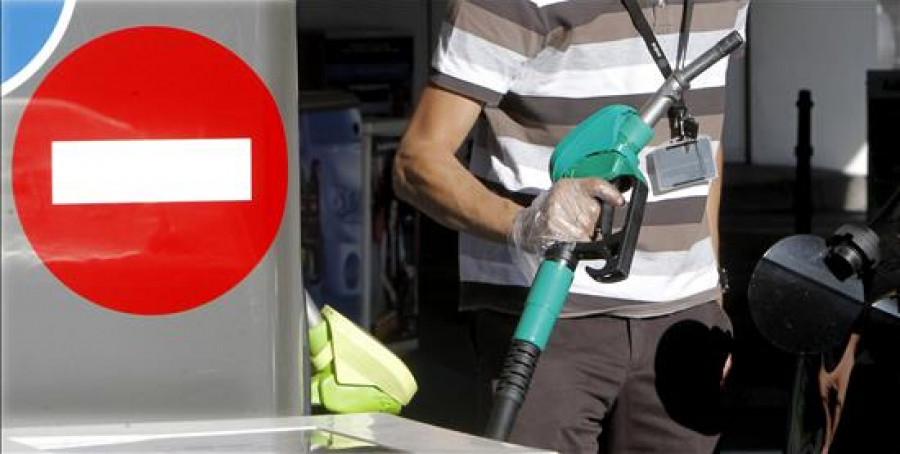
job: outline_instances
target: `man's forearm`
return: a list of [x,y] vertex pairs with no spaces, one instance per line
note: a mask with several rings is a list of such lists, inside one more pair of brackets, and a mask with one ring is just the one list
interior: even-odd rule
[[522,207],[491,192],[466,169],[454,155],[446,153],[430,153],[421,149],[411,153],[408,148],[405,153],[403,148],[435,146],[427,143],[410,143],[405,141],[401,146],[401,150],[394,164],[394,190],[399,197],[417,208],[439,223],[449,228],[499,242],[507,241],[515,216]]
[[435,86],[429,86],[424,91],[402,140],[394,164],[394,190],[397,195],[446,227],[499,242],[505,242],[509,236],[514,217],[522,207],[491,192],[461,164],[455,153],[477,120],[482,108],[479,102]]
[[716,157],[716,162],[718,177],[711,182],[708,198],[707,211],[710,235],[717,258],[721,261],[720,248],[720,216],[722,188],[724,176],[724,151],[721,146]]

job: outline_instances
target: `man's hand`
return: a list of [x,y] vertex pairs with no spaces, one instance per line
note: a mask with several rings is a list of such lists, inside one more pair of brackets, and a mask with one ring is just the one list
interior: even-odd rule
[[537,197],[530,206],[520,211],[515,218],[509,241],[517,248],[536,253],[543,254],[553,243],[591,241],[601,211],[599,199],[618,207],[625,203],[623,196],[613,185],[604,180],[596,178],[584,178],[582,179],[562,179],[553,184],[550,190]]
[[732,355],[730,352],[727,357],[723,366],[721,379],[720,382],[720,387],[724,387],[726,380],[730,374],[732,366]]
[[818,385],[826,419],[826,430],[822,453],[827,454],[835,435],[844,405],[847,390],[855,360],[856,348],[859,341],[859,334],[852,334],[839,362],[832,371],[827,371],[824,365],[820,366],[818,377]]

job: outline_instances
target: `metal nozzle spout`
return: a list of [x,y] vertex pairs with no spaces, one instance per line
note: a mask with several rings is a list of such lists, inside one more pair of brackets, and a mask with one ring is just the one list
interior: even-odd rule
[[654,125],[664,116],[675,101],[681,98],[683,92],[689,88],[691,81],[710,67],[739,48],[745,41],[738,31],[732,31],[700,56],[682,69],[674,72],[657,92],[641,109],[641,117],[647,125]]

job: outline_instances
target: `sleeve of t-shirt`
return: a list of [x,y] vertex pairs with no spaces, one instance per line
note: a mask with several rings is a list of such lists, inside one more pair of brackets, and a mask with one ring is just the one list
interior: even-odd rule
[[433,59],[431,81],[436,85],[493,106],[506,94],[529,60],[533,59],[543,47],[545,31],[545,21],[539,6],[532,0],[451,0],[448,6]]

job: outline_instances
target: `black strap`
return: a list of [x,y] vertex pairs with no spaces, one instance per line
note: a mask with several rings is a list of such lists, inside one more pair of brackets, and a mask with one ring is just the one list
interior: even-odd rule
[[[635,0],[621,0],[629,14],[633,24],[643,39],[651,56],[660,70],[664,78],[668,79],[672,74],[673,70],[660,45],[653,31]],[[699,126],[694,118],[689,114],[683,99],[679,98],[668,112],[671,133],[672,137],[683,137],[696,138]],[[686,56],[693,10],[693,0],[683,0],[683,9],[676,60],[676,69],[683,68]]]
[[693,6],[693,0],[684,0],[682,18],[679,36],[679,41],[676,60],[676,69],[682,69],[684,66],[687,50],[690,33],[690,28],[692,20]]
[[[670,129],[672,137],[695,139],[699,132],[699,125],[695,118],[689,113],[683,98],[679,98],[669,113]],[[681,70],[684,66],[690,33],[690,25],[692,20],[693,6],[693,0],[684,0],[682,17],[676,63],[676,70]]]
[[664,78],[668,79],[672,73],[672,69],[670,64],[657,39],[655,34],[646,19],[640,7],[637,5],[636,0],[621,0],[623,4],[628,12],[633,24],[642,37],[652,57],[659,68]]

